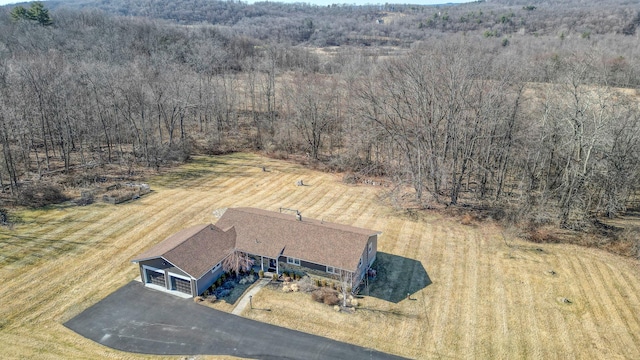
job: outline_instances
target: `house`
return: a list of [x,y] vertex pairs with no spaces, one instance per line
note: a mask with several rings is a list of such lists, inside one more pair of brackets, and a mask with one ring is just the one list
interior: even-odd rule
[[292,215],[252,208],[228,208],[216,224],[198,225],[176,233],[135,258],[132,262],[138,263],[142,280],[146,286],[184,296],[195,296],[202,293],[222,275],[222,261],[233,252],[241,252],[254,259],[256,269],[280,274],[287,269],[331,277],[341,275],[348,278],[353,289],[359,284],[376,258],[378,231],[304,218],[300,214]]

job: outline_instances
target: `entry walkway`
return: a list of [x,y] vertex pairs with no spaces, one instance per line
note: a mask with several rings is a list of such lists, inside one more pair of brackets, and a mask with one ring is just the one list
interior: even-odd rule
[[262,288],[268,284],[271,280],[267,278],[263,278],[256,284],[245,294],[243,296],[235,307],[232,312],[233,315],[240,315],[249,305],[251,301],[251,297],[258,293]]
[[87,338],[106,346],[123,351],[149,354],[168,355],[229,355],[237,357],[266,360],[277,359],[325,360],[334,359],[364,360],[379,359],[403,359],[396,356],[357,346],[236,316],[197,304],[189,299],[181,299],[166,293],[146,288],[141,283],[133,281],[126,285],[64,324],[68,328]]

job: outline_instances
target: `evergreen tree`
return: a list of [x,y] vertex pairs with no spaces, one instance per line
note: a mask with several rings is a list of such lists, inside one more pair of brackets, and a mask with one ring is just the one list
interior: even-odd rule
[[16,21],[27,19],[29,19],[29,17],[27,11],[24,7],[20,6],[17,6],[12,9],[11,14],[12,18]]
[[34,2],[28,10],[21,6],[18,6],[12,9],[11,14],[12,18],[17,21],[20,20],[29,20],[36,21],[40,24],[44,26],[51,25],[53,22],[49,14],[48,9],[45,8],[43,4],[39,2]]
[[44,26],[51,25],[52,21],[49,14],[48,9],[45,8],[43,4],[39,2],[33,3],[28,11],[31,20],[34,20]]

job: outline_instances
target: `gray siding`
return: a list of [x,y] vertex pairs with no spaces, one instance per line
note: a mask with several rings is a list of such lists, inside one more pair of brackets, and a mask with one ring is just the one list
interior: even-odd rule
[[201,278],[196,281],[197,291],[194,292],[195,295],[200,295],[218,279],[224,272],[222,266],[213,273],[209,269]]
[[369,260],[368,265],[371,266],[376,259],[377,253],[377,245],[378,235],[374,235],[369,238],[369,239],[368,243],[372,243],[372,250],[368,257]]
[[[355,276],[355,280],[354,287],[366,276],[366,270],[372,265],[376,258],[377,252],[377,235],[370,236],[361,256],[362,261],[362,265],[357,270]],[[369,253],[369,245],[370,243],[372,248]]]
[[[377,257],[377,247],[378,235],[374,235],[370,237],[365,250],[365,258],[364,256],[366,266],[361,269],[361,273],[359,274],[359,278],[358,282],[362,281],[365,276],[367,276],[367,272],[368,268],[372,266],[375,261]],[[371,243],[371,252],[368,251],[369,245]]]
[[[144,265],[152,267],[158,269],[165,270],[165,273],[170,272],[187,277],[191,277],[189,275],[179,269],[175,267],[169,262],[165,261],[161,258],[157,258],[155,259],[147,260],[139,262],[141,269],[143,264]],[[167,264],[163,264],[164,261]]]
[[317,264],[311,262],[303,261],[301,259],[301,267],[305,267],[314,270],[316,270],[325,272],[326,270],[326,266]]
[[290,269],[296,271],[296,270],[301,271],[305,271],[305,268],[313,270],[326,271],[326,266],[302,260],[300,260],[300,265],[288,264],[286,256],[279,256],[279,268],[282,273],[283,270]]

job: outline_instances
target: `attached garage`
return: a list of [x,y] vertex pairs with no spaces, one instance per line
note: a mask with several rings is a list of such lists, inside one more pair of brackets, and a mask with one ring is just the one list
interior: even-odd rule
[[139,264],[141,277],[145,285],[156,290],[164,291],[180,297],[192,297],[197,296],[213,284],[222,273],[221,261],[233,251],[235,243],[235,229],[225,231],[212,225],[199,225],[181,231],[171,236],[140,255],[132,261]]

